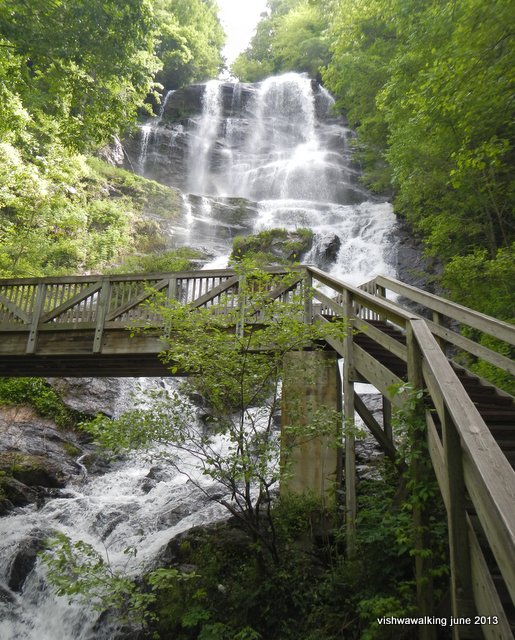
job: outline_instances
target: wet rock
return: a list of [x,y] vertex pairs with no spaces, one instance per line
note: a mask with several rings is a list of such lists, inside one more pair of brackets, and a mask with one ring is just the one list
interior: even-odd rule
[[0,585],[0,601],[1,603],[12,604],[14,605],[16,600],[15,599],[14,595],[6,588],[2,585]]
[[115,415],[117,406],[127,393],[125,381],[119,378],[50,378],[49,382],[59,395],[65,404],[72,409],[93,416],[102,413],[111,417]]
[[[406,283],[423,289],[426,291],[440,295],[441,292],[435,285],[442,270],[442,266],[436,258],[428,256],[424,254],[424,246],[421,240],[415,236],[413,231],[406,222],[399,221],[394,231],[397,244],[397,260],[396,267],[398,279]],[[418,311],[414,306],[413,311]]]
[[21,482],[9,476],[3,477],[2,488],[7,500],[6,507],[7,507],[9,503],[14,506],[24,506],[31,503],[38,503],[40,499],[40,493],[35,489],[27,486]]
[[21,506],[31,503],[42,504],[47,496],[46,489],[58,489],[63,487],[69,479],[76,477],[81,473],[81,468],[75,461],[76,456],[85,451],[78,435],[74,432],[61,430],[49,419],[38,416],[32,408],[23,406],[0,407],[0,469],[4,474],[2,486],[6,501],[0,508],[0,513],[10,510],[10,505]]
[[329,263],[335,262],[341,247],[341,240],[339,236],[335,235],[329,242],[325,247],[322,254],[322,258]]
[[39,552],[43,549],[45,534],[41,531],[36,530],[27,538],[21,542],[9,568],[8,581],[9,588],[16,592],[20,592],[27,577],[34,567]]
[[29,487],[35,487],[39,486],[52,488],[65,487],[67,476],[60,467],[43,456],[37,455],[30,455],[18,451],[14,452],[0,452],[0,468],[9,470],[13,478],[18,481]]
[[146,478],[154,480],[158,482],[163,481],[169,479],[170,475],[169,471],[162,467],[156,466],[150,468],[149,472],[147,473]]

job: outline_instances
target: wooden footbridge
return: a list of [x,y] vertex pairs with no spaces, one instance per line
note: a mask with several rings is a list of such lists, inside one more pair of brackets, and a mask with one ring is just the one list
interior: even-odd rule
[[[347,421],[359,415],[388,457],[396,456],[396,444],[391,424],[391,411],[404,402],[402,394],[392,394],[391,387],[407,383],[426,392],[421,408],[427,425],[424,436],[448,515],[452,613],[455,618],[471,618],[471,623],[453,625],[453,638],[513,639],[515,588],[515,399],[455,363],[452,355],[466,355],[468,361],[484,361],[504,372],[515,373],[514,361],[467,336],[490,335],[506,345],[505,354],[515,345],[515,327],[382,275],[357,289],[313,267],[300,267],[292,284],[270,290],[270,300],[285,299],[295,291],[304,291],[304,321],[326,323],[339,316],[348,318],[354,330],[341,342],[331,338],[324,353],[335,364],[343,359],[343,375],[337,389],[343,389],[343,409]],[[160,318],[146,302],[158,291],[195,309],[209,307],[222,312],[225,304],[238,305],[239,276],[230,270],[134,276],[94,276],[6,280],[0,281],[0,376],[131,376],[170,375],[157,356],[162,349]],[[344,474],[349,549],[352,546],[356,504],[355,442],[351,434],[345,438]],[[433,615],[428,567],[422,553],[416,560],[420,615]],[[373,384],[383,396],[383,419],[378,422],[354,387],[358,381]],[[419,637],[436,638],[436,627],[422,624]],[[147,331],[134,335],[128,330],[142,325]],[[414,515],[423,522],[424,513]]]

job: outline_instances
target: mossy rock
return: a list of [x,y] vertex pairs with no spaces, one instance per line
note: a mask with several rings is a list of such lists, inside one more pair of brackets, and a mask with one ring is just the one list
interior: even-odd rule
[[0,469],[28,487],[33,487],[40,486],[52,488],[60,488],[65,486],[66,482],[66,478],[62,471],[54,464],[48,461],[45,457],[37,455],[30,455],[17,452],[0,452]]
[[150,215],[168,219],[175,219],[181,214],[181,193],[176,189],[142,177],[129,171],[113,166],[98,158],[88,158],[88,164],[97,175],[98,179],[105,181],[105,187],[109,192],[110,197],[128,197],[144,216]]
[[313,243],[313,232],[306,228],[299,228],[294,231],[290,231],[283,228],[273,228],[253,235],[245,236],[238,236],[234,238],[231,259],[237,262],[249,257],[256,258],[262,263],[285,265],[300,262],[312,247]]

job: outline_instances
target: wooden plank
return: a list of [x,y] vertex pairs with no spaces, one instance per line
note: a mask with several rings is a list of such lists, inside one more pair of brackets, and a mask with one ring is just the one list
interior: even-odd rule
[[515,326],[508,323],[486,315],[440,297],[426,292],[410,285],[405,284],[393,278],[382,276],[378,276],[376,280],[378,284],[413,301],[423,305],[432,310],[494,336],[510,344],[515,346]]
[[57,307],[46,313],[41,316],[40,322],[45,323],[55,318],[75,305],[100,289],[102,285],[102,282],[97,281],[79,293],[73,296]]
[[393,443],[391,442],[362,399],[356,392],[354,398],[356,411],[388,457],[395,461],[396,457],[396,449]]
[[[423,552],[430,546],[429,535],[429,515],[422,502],[416,502],[413,507],[413,522],[414,526],[415,568],[418,612],[421,616],[432,615],[434,608],[432,568],[432,558]],[[407,370],[408,380],[415,391],[424,389],[421,350],[413,331],[411,322],[406,326],[407,356]],[[413,478],[417,484],[426,480],[424,466],[419,457],[413,455],[411,463]],[[436,629],[429,625],[421,625],[419,629],[419,640],[436,640]],[[424,434],[418,429],[413,429],[411,435],[413,446],[421,448],[426,438]],[[425,414],[423,401],[420,397],[414,406],[415,418],[420,418]]]
[[333,299],[329,297],[317,290],[313,288],[313,297],[321,302],[326,306],[332,310],[338,316],[343,317],[344,313],[343,306]]
[[26,324],[30,324],[31,318],[29,314],[20,309],[13,303],[7,298],[0,293],[0,302],[4,307],[8,309],[10,313],[11,313],[20,319]]
[[447,476],[445,468],[445,462],[443,446],[441,441],[433,418],[430,412],[426,410],[427,437],[428,449],[443,500],[447,509],[449,502],[449,494],[447,480]]
[[375,386],[382,394],[390,399],[395,406],[402,406],[403,402],[399,395],[392,396],[391,391],[389,391],[389,387],[403,384],[404,381],[393,373],[386,367],[377,361],[358,345],[353,344],[354,365],[359,374],[360,372],[367,382]]
[[482,617],[497,617],[497,623],[489,623],[481,625],[485,640],[515,640],[510,625],[501,602],[484,556],[469,518],[467,518],[467,530],[471,555],[471,575],[473,591],[478,613]]
[[311,274],[307,273],[304,276],[303,284],[304,288],[303,290],[304,300],[304,320],[305,324],[312,324],[313,320],[313,295],[314,293],[312,285],[312,279]]
[[344,289],[352,293],[354,302],[359,304],[377,313],[381,316],[391,321],[398,326],[404,328],[407,321],[414,316],[412,313],[408,312],[392,302],[369,294],[349,284],[344,283],[336,279],[322,271],[314,267],[308,267],[308,271],[313,277],[321,283],[334,289],[336,293],[342,293]]
[[95,333],[93,343],[93,353],[100,353],[102,350],[102,339],[104,331],[105,320],[109,306],[109,302],[111,291],[111,283],[108,281],[103,283],[100,293],[96,313],[96,320]]
[[47,285],[43,284],[38,284],[36,292],[36,297],[33,309],[29,334],[27,342],[26,353],[34,353],[36,349],[38,336],[38,327],[42,310],[43,310]]
[[143,302],[159,291],[168,286],[170,280],[166,279],[162,279],[151,287],[153,288],[140,294],[133,299],[109,312],[106,317],[106,321],[112,321]]
[[303,276],[300,276],[290,283],[282,284],[271,290],[268,296],[268,300],[272,301],[276,299],[280,296],[287,292],[292,290],[303,280]]
[[501,369],[507,371],[515,376],[515,362],[511,359],[482,345],[436,323],[428,320],[427,323],[433,334],[446,342],[454,345]]
[[466,498],[462,456],[462,448],[459,433],[446,409],[442,423],[442,434],[444,450],[448,492],[448,508],[447,513],[451,577],[451,601],[454,618],[472,618],[479,612],[475,609],[472,589],[471,564],[466,519]]
[[[16,278],[12,278],[0,279],[0,286],[4,285],[8,286],[17,285],[38,284],[42,283],[51,284],[90,282],[94,279],[103,281],[108,280],[113,283],[119,282],[159,280],[172,277],[185,278],[198,278],[200,273],[204,277],[228,277],[236,274],[235,269],[217,269],[215,270],[195,270],[171,272],[162,272],[135,274],[106,275],[98,274],[92,274],[84,276],[63,276]],[[284,267],[277,266],[265,267],[262,270],[272,274],[285,274],[295,272],[306,273],[306,266],[301,266],[288,267],[287,271]]]
[[440,391],[440,387],[430,367],[424,359],[422,362],[422,370],[425,386],[427,389],[434,407],[438,415],[440,422],[444,419],[445,409],[445,403],[442,395]]
[[353,320],[353,326],[357,332],[358,331],[368,336],[389,351],[407,363],[407,350],[406,346],[384,332],[360,318],[357,319]]
[[411,324],[428,366],[460,437],[464,454],[463,459],[466,487],[473,502],[495,557],[512,597],[515,600],[515,473],[478,412],[449,363],[443,354],[426,324],[423,320],[413,320]]
[[215,287],[197,299],[190,302],[188,306],[193,309],[197,308],[201,306],[234,285],[238,282],[239,276],[233,276],[227,280],[226,280]]
[[[346,529],[347,557],[351,558],[355,556],[356,550],[356,518],[357,514],[356,481],[356,461],[354,428],[355,422],[355,395],[353,379],[353,332],[347,332],[344,342],[343,389],[343,410],[345,430],[344,452],[345,460]],[[343,312],[344,318],[351,319],[353,302],[351,293],[345,290],[343,294]]]

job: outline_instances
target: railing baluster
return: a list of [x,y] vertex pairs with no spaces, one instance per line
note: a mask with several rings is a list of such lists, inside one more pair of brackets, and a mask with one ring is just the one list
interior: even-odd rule
[[100,353],[102,350],[102,341],[105,323],[105,319],[109,308],[109,299],[111,291],[111,284],[109,280],[105,280],[98,294],[98,300],[96,312],[96,325],[93,346],[93,353]]
[[36,298],[33,310],[30,329],[26,349],[26,353],[34,353],[37,345],[37,340],[39,320],[44,307],[46,288],[46,284],[42,283],[37,286]]

